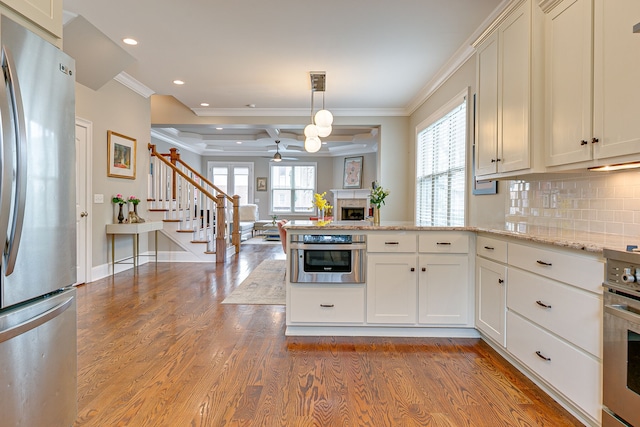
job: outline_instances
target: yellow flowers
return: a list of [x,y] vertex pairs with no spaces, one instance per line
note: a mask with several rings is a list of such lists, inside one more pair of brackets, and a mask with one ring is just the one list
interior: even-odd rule
[[323,194],[317,194],[319,193],[314,194],[314,196],[313,205],[320,210],[324,210],[328,209],[332,207],[324,197],[326,196],[326,192],[321,193]]
[[370,197],[370,202],[378,209],[380,209],[381,205],[385,204],[385,199],[390,193],[390,191],[384,189],[376,182],[373,183],[371,194]]

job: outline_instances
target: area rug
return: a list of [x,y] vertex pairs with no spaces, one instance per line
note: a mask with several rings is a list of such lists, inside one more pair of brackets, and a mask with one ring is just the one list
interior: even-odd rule
[[285,305],[285,282],[286,260],[265,260],[254,269],[249,275],[222,303],[225,304],[252,304]]
[[275,241],[265,240],[265,236],[260,235],[249,239],[240,243],[243,245],[248,244],[252,245],[253,244],[263,245],[261,244],[274,245],[278,245],[282,243],[278,240]]

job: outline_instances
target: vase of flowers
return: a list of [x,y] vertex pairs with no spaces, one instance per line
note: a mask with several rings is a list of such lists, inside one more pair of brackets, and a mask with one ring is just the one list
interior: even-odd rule
[[128,201],[129,202],[133,204],[134,210],[135,215],[138,216],[137,210],[137,206],[140,202],[140,199],[135,196],[129,196]]
[[123,223],[124,217],[123,210],[123,206],[126,202],[123,197],[122,194],[116,194],[116,195],[112,197],[112,203],[120,205],[119,206],[119,212],[117,218],[118,219],[118,223]]
[[390,191],[385,189],[375,180],[372,184],[372,188],[370,198],[370,203],[374,206],[373,217],[373,225],[380,225],[380,210],[381,206],[385,204],[385,199],[390,193]]
[[318,221],[324,221],[325,215],[326,210],[332,208],[332,207],[325,198],[327,192],[324,192],[321,194],[318,193],[314,194],[313,206],[317,207],[318,213]]

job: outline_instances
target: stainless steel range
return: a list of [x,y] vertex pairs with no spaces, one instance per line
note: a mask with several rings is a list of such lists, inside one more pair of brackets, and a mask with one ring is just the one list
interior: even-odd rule
[[602,252],[607,260],[604,287],[603,377],[603,406],[602,423],[603,427],[616,426],[629,426],[640,427],[640,253],[609,250]]

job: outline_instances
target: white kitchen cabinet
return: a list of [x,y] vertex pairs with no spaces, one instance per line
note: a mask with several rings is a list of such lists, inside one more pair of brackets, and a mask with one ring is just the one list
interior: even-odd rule
[[635,0],[564,0],[555,2],[545,1],[542,6],[545,13],[546,49],[546,165],[558,170],[563,170],[640,160],[640,123],[637,119],[640,114],[640,105],[636,102],[640,95],[640,87],[637,83],[637,71],[640,67],[640,55],[633,54],[640,51],[640,35],[632,32],[632,26],[640,21],[640,3]]
[[417,295],[417,259],[415,253],[399,254],[370,253],[367,257],[367,323],[392,324],[414,324],[416,320],[417,305],[416,301]]
[[448,325],[467,326],[469,317],[469,300],[470,296],[468,267],[468,254],[432,254],[419,256],[418,304],[419,308],[418,322],[422,324],[439,325]]
[[533,15],[538,13],[538,9],[533,9],[531,0],[515,2],[515,7],[506,11],[476,44],[477,57],[477,91],[476,108],[477,117],[475,151],[475,175],[487,178],[513,175],[515,173],[532,172],[534,160],[532,156],[532,148],[536,148],[533,142],[536,124],[542,122],[535,100],[533,90],[543,90],[539,83],[542,73],[537,70],[536,53],[541,49],[539,39],[538,20]]
[[289,289],[290,297],[289,302],[290,308],[289,321],[293,323],[347,323],[362,324],[365,320],[364,308],[365,302],[365,290],[363,285],[336,285],[322,284],[318,285],[306,284],[292,284]]
[[[29,27],[39,33],[50,41],[55,42],[56,39],[62,39],[63,31],[63,21],[62,17],[63,11],[63,0],[32,0],[28,1],[20,0],[0,0],[0,10],[12,19],[22,17],[54,36],[53,39],[47,37],[35,28]],[[28,23],[20,20],[22,25],[28,25]],[[18,16],[14,15],[16,12]]]
[[507,267],[496,262],[479,257],[476,257],[476,327],[487,336],[503,347],[506,345],[506,287]]

